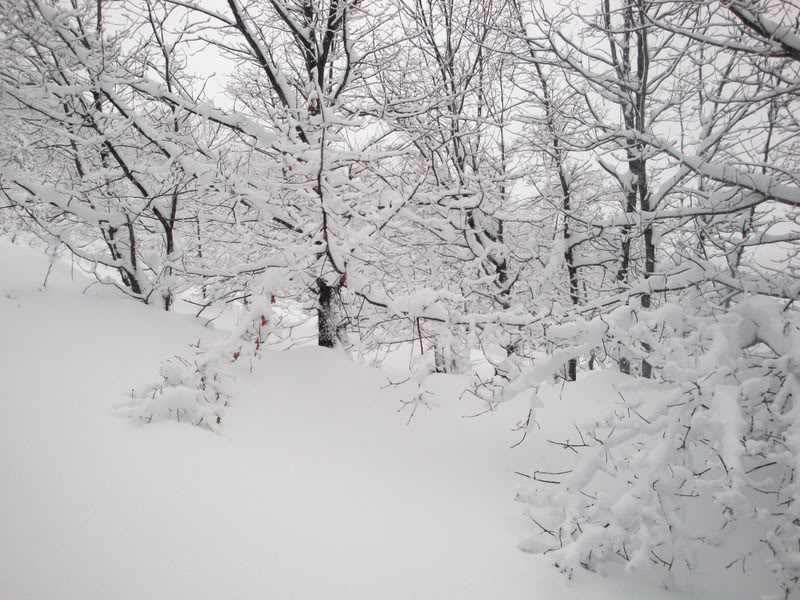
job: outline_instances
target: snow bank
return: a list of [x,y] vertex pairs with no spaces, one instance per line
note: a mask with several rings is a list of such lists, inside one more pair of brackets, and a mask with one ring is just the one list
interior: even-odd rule
[[387,380],[379,371],[356,366],[335,353],[316,348],[266,355],[250,369],[245,364],[231,390],[233,401],[221,435],[175,422],[140,425],[115,415],[111,405],[132,387],[151,380],[163,360],[187,352],[189,344],[219,336],[187,316],[164,313],[116,295],[90,281],[64,263],[56,263],[45,290],[41,285],[49,263],[42,254],[0,243],[0,396],[4,418],[0,422],[0,596],[15,600],[193,600],[361,598],[605,600],[675,598],[652,589],[580,573],[570,582],[542,559],[519,551],[520,533],[531,524],[513,495],[526,448],[510,449],[519,435],[510,431],[527,407],[512,403],[479,418],[463,418],[482,408],[473,400],[458,400],[459,379],[451,376],[433,376],[428,385],[436,401],[432,411],[420,410],[408,426],[394,390],[381,389]]

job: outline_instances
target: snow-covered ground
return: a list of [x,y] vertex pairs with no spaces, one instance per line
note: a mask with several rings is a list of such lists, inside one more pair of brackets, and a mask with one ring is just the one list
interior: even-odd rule
[[530,446],[509,447],[519,439],[512,427],[528,410],[520,403],[477,418],[463,418],[482,407],[458,396],[458,380],[441,375],[434,382],[436,405],[431,411],[421,409],[408,425],[394,389],[382,389],[387,379],[380,371],[359,366],[336,353],[311,346],[288,352],[268,352],[238,379],[221,435],[176,422],[137,424],[119,416],[112,408],[131,388],[154,380],[163,359],[189,352],[189,344],[216,335],[193,318],[149,309],[96,284],[63,261],[55,264],[46,288],[42,287],[49,260],[37,251],[0,243],[0,597],[12,600],[395,599],[603,600],[677,598],[675,594],[626,581],[613,581],[582,572],[569,581],[544,559],[518,550],[526,531],[533,531],[521,504],[514,501],[520,468],[530,463]]

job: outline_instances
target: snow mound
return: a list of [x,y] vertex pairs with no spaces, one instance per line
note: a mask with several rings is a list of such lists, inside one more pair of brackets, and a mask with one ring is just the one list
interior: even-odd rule
[[432,410],[419,410],[411,423],[380,371],[358,366],[329,350],[306,348],[291,352],[266,352],[260,361],[244,366],[231,389],[232,402],[221,434],[169,421],[146,425],[118,417],[111,405],[135,386],[151,380],[163,361],[186,352],[190,344],[220,336],[189,317],[159,312],[101,288],[63,262],[56,261],[44,288],[49,259],[37,252],[0,242],[0,396],[4,417],[0,422],[0,580],[5,598],[17,600],[308,599],[486,599],[605,600],[675,598],[672,594],[579,572],[569,581],[544,559],[520,552],[521,533],[530,523],[514,497],[524,450],[510,448],[519,436],[511,430],[528,408],[514,403],[478,418],[463,418],[481,410],[473,401],[459,399],[459,379],[448,375],[433,378],[429,388],[435,400]]

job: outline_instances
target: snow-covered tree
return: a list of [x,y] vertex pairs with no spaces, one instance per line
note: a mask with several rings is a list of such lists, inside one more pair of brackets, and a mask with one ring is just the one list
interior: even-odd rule
[[[550,28],[547,40],[553,60],[591,87],[584,119],[590,120],[596,136],[592,151],[624,152],[621,165],[611,166],[605,153],[596,160],[636,202],[626,202],[623,217],[606,215],[588,223],[599,230],[617,228],[624,233],[620,269],[625,268],[627,284],[578,308],[572,318],[548,330],[549,339],[560,348],[556,358],[527,371],[510,388],[520,392],[545,382],[565,359],[612,346],[643,362],[641,373],[659,381],[652,388],[633,382],[620,389],[620,408],[563,446],[579,455],[559,486],[545,485],[526,495],[546,549],[563,568],[610,569],[616,562],[630,569],[653,563],[665,567],[673,576],[696,568],[695,555],[701,548],[721,546],[719,560],[723,564],[753,556],[765,559],[787,598],[796,591],[797,573],[793,426],[797,372],[794,339],[798,335],[796,265],[796,205],[800,191],[794,171],[796,93],[797,61],[791,54],[796,27],[781,7],[750,3],[622,3],[618,9],[603,2],[594,13],[571,16],[567,27],[581,28],[581,35],[569,37]],[[608,101],[621,106],[621,121],[615,124],[602,109]],[[626,249],[627,240],[641,240],[641,253]],[[608,40],[607,52],[600,52],[592,36]],[[648,100],[643,106],[634,101],[646,86]],[[626,106],[634,107],[633,120],[629,122]]]
[[[187,81],[181,67],[181,58],[160,36],[159,25],[152,14],[150,35],[137,35],[137,24],[127,17],[106,27],[107,16],[104,2],[75,2],[65,7],[42,2],[4,2],[0,21],[5,40],[0,61],[0,89],[14,144],[3,155],[2,177],[6,197],[50,243],[63,244],[99,278],[146,302],[169,308],[182,284],[175,276],[183,257],[194,245],[193,238],[180,235],[195,213],[186,196],[197,198],[196,175],[186,171],[186,162],[202,157],[191,137],[187,120],[158,104],[150,103],[127,84],[149,74],[173,87],[177,78]],[[156,67],[141,54],[159,52],[163,68]]]

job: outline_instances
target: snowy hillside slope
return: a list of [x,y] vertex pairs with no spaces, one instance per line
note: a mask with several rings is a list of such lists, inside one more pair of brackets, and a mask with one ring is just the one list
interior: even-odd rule
[[462,418],[481,407],[457,396],[458,382],[442,375],[433,382],[437,407],[419,411],[410,424],[380,371],[355,365],[336,353],[313,347],[267,354],[239,377],[221,436],[179,423],[136,424],[115,414],[112,407],[131,387],[154,380],[161,360],[186,352],[190,343],[216,335],[192,318],[145,307],[97,285],[64,262],[56,262],[45,289],[42,285],[49,261],[36,251],[0,242],[0,579],[0,597],[12,600],[348,599],[485,599],[600,600],[678,598],[659,590],[579,572],[569,581],[543,558],[520,552],[520,532],[531,526],[514,496],[529,449],[509,447],[519,438],[511,429],[528,408],[513,404],[479,418]]

